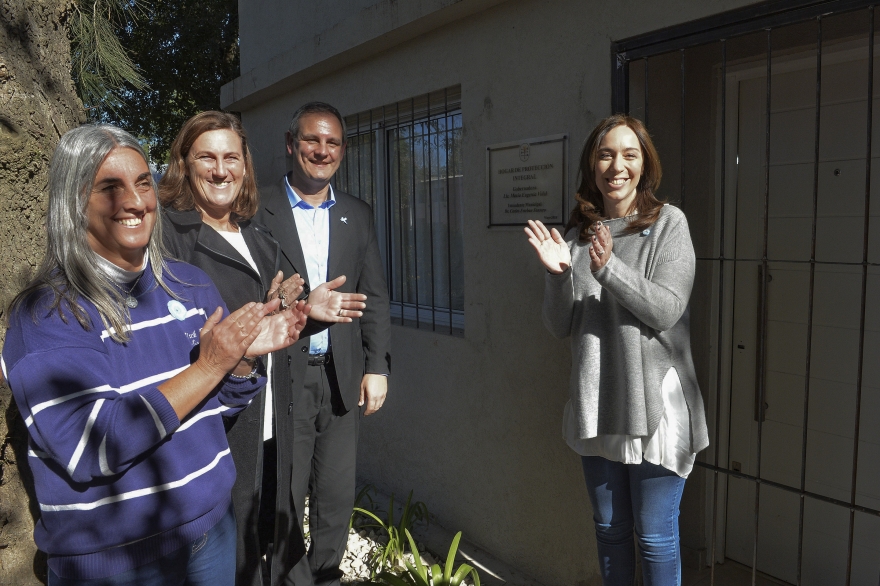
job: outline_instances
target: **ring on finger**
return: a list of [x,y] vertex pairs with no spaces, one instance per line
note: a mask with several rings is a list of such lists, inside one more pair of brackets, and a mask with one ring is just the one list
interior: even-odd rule
[[337,314],[337,316],[341,317],[343,316],[343,312],[344,310],[340,308],[340,309]]
[[288,309],[291,306],[287,302],[287,296],[286,291],[283,287],[279,287],[278,296],[281,301],[280,306],[281,309],[284,310]]

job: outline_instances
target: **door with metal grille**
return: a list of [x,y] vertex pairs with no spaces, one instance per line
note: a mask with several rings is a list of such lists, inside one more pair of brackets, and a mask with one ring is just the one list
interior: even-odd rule
[[665,172],[660,194],[681,206],[688,216],[698,257],[697,280],[692,298],[693,345],[701,383],[712,422],[712,445],[701,457],[706,483],[702,502],[691,506],[692,516],[705,508],[703,539],[710,563],[731,559],[791,584],[879,584],[880,580],[880,316],[880,146],[880,75],[875,70],[875,9],[867,2],[789,2],[763,4],[615,44],[615,107],[645,120],[658,146]]

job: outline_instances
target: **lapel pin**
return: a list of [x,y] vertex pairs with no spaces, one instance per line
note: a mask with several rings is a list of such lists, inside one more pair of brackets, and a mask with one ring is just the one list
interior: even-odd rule
[[347,217],[344,216],[340,218],[342,222],[346,224],[347,226]]

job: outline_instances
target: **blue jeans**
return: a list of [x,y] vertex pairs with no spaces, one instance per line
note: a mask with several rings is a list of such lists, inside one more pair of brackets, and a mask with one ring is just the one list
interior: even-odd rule
[[666,468],[644,461],[638,465],[628,465],[594,456],[583,456],[582,462],[588,493],[593,507],[600,571],[604,586],[632,586],[634,579],[635,562],[633,530],[638,541],[642,562],[643,581],[645,586],[677,586],[681,584],[681,569],[678,519],[680,502],[685,480]]
[[179,549],[151,563],[109,577],[90,580],[81,580],[62,578],[49,569],[47,586],[234,586],[236,570],[236,521],[231,505],[228,512],[206,533],[187,546]]

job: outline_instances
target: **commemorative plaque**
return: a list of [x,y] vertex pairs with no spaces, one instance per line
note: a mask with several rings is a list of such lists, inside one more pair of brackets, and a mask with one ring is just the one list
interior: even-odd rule
[[489,197],[489,226],[521,226],[529,219],[540,220],[546,224],[559,225],[565,222],[564,208],[566,199],[566,169],[567,135],[557,135],[497,145],[487,146],[487,177]]

